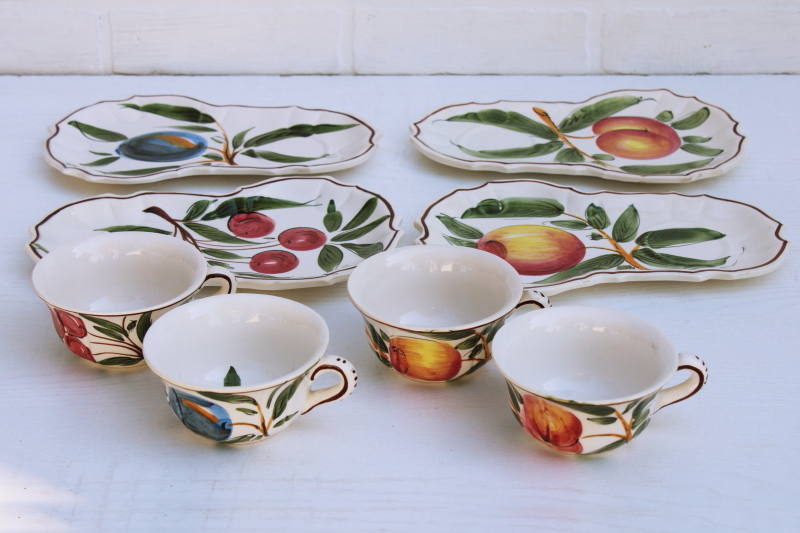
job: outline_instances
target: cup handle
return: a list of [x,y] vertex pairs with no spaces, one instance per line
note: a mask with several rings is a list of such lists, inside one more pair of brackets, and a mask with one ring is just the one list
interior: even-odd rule
[[691,375],[681,383],[660,391],[656,400],[654,412],[655,412],[666,406],[682,401],[696,394],[705,384],[708,378],[708,371],[704,362],[696,356],[684,353],[680,353],[678,366],[677,370],[691,370]]
[[319,375],[328,372],[334,372],[340,374],[342,380],[339,384],[321,389],[310,391],[306,401],[306,406],[302,413],[305,414],[320,404],[338,401],[350,395],[357,384],[358,375],[354,367],[351,363],[340,357],[332,355],[327,355],[312,369],[309,375],[310,382],[313,383],[314,379]]
[[207,272],[205,279],[201,286],[205,286],[208,281],[222,279],[223,283],[222,287],[215,293],[212,296],[235,293],[237,289],[237,283],[235,277],[227,269],[216,266],[209,266]]
[[515,310],[527,305],[535,305],[541,309],[552,307],[552,305],[548,297],[542,293],[538,291],[530,289],[524,290],[519,303],[515,306]]

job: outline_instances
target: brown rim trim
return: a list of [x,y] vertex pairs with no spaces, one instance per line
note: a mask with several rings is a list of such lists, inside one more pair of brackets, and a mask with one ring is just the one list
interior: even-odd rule
[[349,381],[343,369],[334,365],[320,365],[311,373],[310,380],[313,382],[318,372],[325,370],[334,370],[341,374],[343,386],[337,394],[315,404],[310,407],[302,413],[303,415],[309,412],[314,408],[322,404],[335,401],[344,396],[349,389]]
[[706,376],[697,368],[693,366],[687,365],[682,365],[677,368],[677,371],[684,370],[690,370],[696,373],[699,380],[698,384],[692,392],[687,395],[672,402],[665,404],[660,407],[661,408],[680,402],[689,398],[698,392],[704,385],[706,380]]
[[539,309],[545,309],[546,307],[541,303],[537,301],[533,300],[527,300],[519,303],[514,307],[514,310],[518,309],[526,305],[535,305],[539,307]]
[[418,121],[412,124],[416,130],[412,136],[416,142],[447,159],[469,163],[479,163],[480,161],[459,158],[447,155],[421,141],[418,136],[421,132],[419,125],[432,116],[446,109],[470,105],[493,105],[506,102],[511,103],[554,104],[570,104],[579,105],[601,97],[613,94],[627,92],[634,92],[645,93],[665,91],[679,98],[692,99],[706,106],[712,107],[722,112],[733,124],[733,132],[740,138],[735,154],[714,166],[697,169],[685,174],[653,175],[642,175],[602,168],[596,166],[580,163],[567,164],[563,163],[536,163],[506,162],[495,160],[486,160],[487,163],[505,165],[511,168],[523,165],[529,165],[583,167],[619,175],[636,176],[690,176],[696,173],[716,169],[733,160],[741,154],[743,143],[746,138],[738,130],[739,123],[724,109],[701,100],[694,96],[680,95],[666,88],[660,89],[627,89],[612,91],[593,96],[583,101],[578,102],[560,101],[501,100],[485,103],[469,102],[445,106],[430,113]]
[[[103,100],[80,108],[68,114],[54,125],[55,131],[46,141],[46,150],[51,159],[60,165],[62,171],[73,168],[87,175],[100,177],[108,179],[118,179],[123,183],[127,180],[123,177],[117,177],[88,172],[79,167],[69,166],[54,156],[50,148],[50,143],[61,131],[61,124],[76,114],[88,108],[103,104],[128,102],[137,98],[153,98],[172,97],[183,98],[197,102],[204,105],[216,108],[229,108],[233,107],[253,109],[300,109],[307,111],[329,112],[345,116],[364,126],[371,132],[368,141],[369,146],[366,150],[351,158],[337,162],[337,164],[355,160],[367,154],[376,148],[375,138],[378,132],[362,120],[347,113],[326,109],[307,108],[300,106],[252,106],[235,104],[225,105],[216,105],[184,95],[164,94],[160,95],[134,95],[128,98],[120,100]],[[245,174],[253,169],[260,170],[275,170],[289,168],[311,168],[323,167],[332,163],[325,163],[314,165],[301,165],[297,164],[274,167],[251,167],[238,165],[240,169],[246,172],[234,172],[230,174]],[[131,178],[141,178],[176,172],[180,171],[180,167],[176,169],[167,170],[141,176],[136,176]],[[326,169],[320,168],[321,173]]]
[[233,285],[230,280],[230,278],[235,278],[235,276],[227,276],[223,274],[217,273],[213,273],[207,275],[205,279],[207,280],[215,278],[220,278],[226,281],[228,286],[228,290],[227,294],[233,294]]
[[[400,232],[400,228],[396,226],[396,214],[390,203],[382,196],[359,186],[346,184],[339,182],[333,178],[324,176],[310,176],[306,177],[294,176],[271,178],[252,185],[241,187],[229,193],[223,194],[209,194],[174,192],[145,191],[125,196],[113,195],[104,195],[87,198],[63,205],[50,213],[42,220],[30,228],[29,232],[35,237],[30,241],[26,245],[35,256],[39,258],[43,257],[39,250],[34,246],[40,237],[39,228],[51,218],[69,207],[86,202],[98,200],[124,200],[149,195],[175,195],[208,198],[225,198],[234,196],[246,190],[290,180],[325,180],[338,187],[354,188],[379,199],[386,207],[390,215],[388,227],[393,233],[392,237],[384,247],[384,252],[392,247]],[[277,282],[282,281],[299,281],[325,278],[334,274],[354,269],[356,266],[332,271],[320,276],[300,278],[265,279],[254,277],[235,276],[237,280]]]
[[454,190],[430,204],[417,220],[422,229],[422,234],[417,240],[424,245],[430,236],[429,228],[425,222],[431,210],[447,198],[461,192],[474,191],[493,184],[517,183],[527,183],[543,185],[548,187],[570,191],[582,196],[595,196],[605,194],[623,196],[679,196],[687,198],[704,198],[737,204],[754,210],[777,224],[774,235],[777,240],[783,243],[775,256],[768,261],[753,267],[738,269],[705,269],[688,271],[682,270],[666,269],[654,271],[600,271],[552,284],[530,286],[525,285],[526,289],[539,289],[566,284],[585,279],[598,275],[613,275],[617,274],[628,275],[647,275],[652,272],[663,273],[676,273],[690,275],[702,272],[722,272],[726,273],[754,271],[778,260],[786,250],[789,241],[780,237],[780,231],[783,226],[780,222],[768,215],[761,209],[746,203],[705,194],[699,195],[690,195],[674,192],[658,193],[599,191],[592,193],[582,192],[572,187],[556,185],[538,180],[530,179],[513,179],[486,182],[479,186]]

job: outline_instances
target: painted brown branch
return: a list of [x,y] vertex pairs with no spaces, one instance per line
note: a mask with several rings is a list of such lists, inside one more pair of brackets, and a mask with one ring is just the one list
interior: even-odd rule
[[157,206],[151,206],[151,207],[144,209],[143,212],[153,214],[162,218],[174,226],[183,239],[198,248],[199,248],[198,244],[194,237],[186,230],[174,219],[167,214],[164,210]]
[[[632,252],[640,247],[637,245],[628,252],[614,239],[602,230],[597,228],[592,228],[601,235],[612,245],[614,249],[609,251],[612,251],[618,253],[623,257],[626,262],[638,269],[643,270],[650,270],[649,268],[641,264],[633,257]],[[591,226],[588,220],[582,217],[564,212],[562,213],[566,216],[572,217],[585,223],[590,226]],[[594,249],[598,247],[590,247]]]
[[225,163],[236,166],[236,164],[234,161],[235,154],[232,154],[230,148],[230,142],[228,136],[226,132],[220,123],[215,120],[215,123],[221,132],[224,140],[222,150],[220,150]]
[[624,418],[621,413],[616,410],[615,409],[614,413],[622,424],[626,434],[625,438],[629,443],[633,437],[630,425]]
[[620,168],[605,162],[597,159],[577,148],[574,144],[570,142],[569,138],[582,139],[590,139],[594,137],[583,137],[567,136],[561,132],[552,120],[547,112],[541,108],[533,107],[533,110],[542,120],[559,138],[563,142],[586,158],[587,158],[600,165],[615,168]]

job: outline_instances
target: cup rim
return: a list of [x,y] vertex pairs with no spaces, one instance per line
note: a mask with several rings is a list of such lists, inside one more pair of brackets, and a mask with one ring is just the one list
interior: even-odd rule
[[[186,304],[169,311],[154,322],[144,339],[143,346],[143,358],[149,369],[165,382],[184,389],[196,392],[200,391],[227,394],[238,394],[252,392],[257,392],[278,386],[300,376],[312,368],[325,356],[329,342],[329,328],[321,315],[309,307],[289,299],[271,295],[248,293],[234,293],[203,298]],[[314,318],[321,327],[322,341],[316,350],[301,366],[289,373],[269,381],[255,384],[232,387],[208,387],[190,384],[166,375],[153,364],[147,354],[148,337],[152,341],[152,335],[154,328],[157,335],[161,328],[168,327],[164,320],[172,313],[179,313],[198,306],[219,303],[219,299],[234,300],[251,300],[266,301],[263,299],[277,300],[286,305],[300,309]],[[170,334],[167,330],[166,335]]]
[[[190,296],[201,287],[208,273],[208,266],[201,252],[185,241],[169,236],[152,233],[134,232],[113,232],[73,241],[57,248],[43,257],[35,264],[31,274],[31,284],[34,292],[39,298],[52,307],[73,313],[84,315],[107,317],[114,317],[127,316],[158,311],[174,305]],[[170,239],[170,244],[182,248],[195,256],[201,268],[196,271],[195,278],[190,286],[178,295],[155,306],[134,309],[123,312],[99,312],[88,310],[83,310],[70,306],[65,306],[55,302],[51,299],[44,296],[37,286],[36,281],[36,271],[48,267],[52,263],[58,261],[58,257],[77,245],[90,241],[114,240],[119,239],[141,240],[145,241],[154,239],[158,241],[166,242],[165,239]]]
[[[678,365],[678,354],[668,337],[657,327],[651,323],[635,315],[612,309],[594,306],[561,306],[530,311],[514,318],[501,328],[493,340],[492,359],[496,367],[505,378],[524,391],[542,398],[562,402],[569,406],[570,403],[609,406],[633,401],[643,398],[659,391],[670,381],[677,371]],[[562,398],[548,394],[526,385],[511,377],[503,368],[500,362],[501,357],[497,357],[498,339],[502,340],[503,329],[515,322],[523,320],[532,313],[542,313],[549,314],[553,312],[570,311],[574,310],[587,310],[608,312],[629,318],[653,328],[662,338],[668,341],[671,348],[671,358],[675,360],[674,370],[645,388],[629,395],[616,398],[597,400],[577,400]]]
[[[411,245],[392,249],[375,255],[361,262],[354,270],[347,282],[348,297],[355,308],[366,317],[391,327],[411,332],[447,332],[478,328],[494,322],[507,315],[517,307],[524,293],[524,286],[520,276],[512,266],[504,260],[490,253],[476,249],[447,245]],[[509,273],[509,277],[519,288],[519,295],[515,300],[511,300],[498,311],[482,319],[467,323],[439,328],[403,325],[377,317],[357,302],[353,296],[351,285],[358,281],[357,271],[366,269],[365,265],[376,263],[389,254],[394,255],[419,252],[423,253],[430,249],[447,251],[457,254],[467,255],[482,254],[477,257],[496,264],[498,268],[505,270]]]

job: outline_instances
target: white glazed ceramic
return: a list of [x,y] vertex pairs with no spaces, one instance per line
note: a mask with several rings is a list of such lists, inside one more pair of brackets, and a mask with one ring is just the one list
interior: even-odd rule
[[262,107],[235,105],[218,106],[184,96],[159,95],[155,96],[135,96],[124,100],[99,102],[73,112],[51,128],[51,136],[46,143],[45,158],[50,165],[66,174],[94,182],[117,184],[145,183],[193,175],[222,174],[266,175],[311,174],[337,171],[364,163],[372,154],[380,134],[362,120],[348,114],[322,109],[308,109],[296,106]]
[[[653,90],[620,90],[596,96],[582,102],[499,101],[485,104],[469,103],[446,106],[431,113],[411,126],[411,141],[423,154],[440,163],[469,170],[505,172],[536,172],[554,174],[587,175],[622,181],[656,183],[680,183],[719,176],[739,163],[745,138],[738,131],[738,124],[727,111],[692,97],[682,96],[665,89]],[[607,129],[625,129],[624,133],[611,133],[617,140],[605,135]],[[623,125],[620,117],[636,118]]]
[[[564,306],[523,315],[508,322],[497,334],[494,343],[495,362],[507,381],[511,408],[526,431],[539,441],[558,451],[576,454],[600,453],[620,447],[639,435],[648,425],[652,416],[663,407],[683,400],[697,393],[707,380],[707,369],[702,360],[692,355],[677,353],[671,341],[653,325],[633,315],[609,309]],[[664,388],[678,370],[690,370],[688,378],[679,384]]]
[[[276,290],[329,285],[346,279],[354,267],[365,258],[395,246],[401,237],[400,217],[383,197],[354,185],[346,185],[330,177],[287,177],[273,179],[220,195],[203,194],[142,192],[127,196],[106,195],[77,201],[56,209],[30,228],[31,240],[24,248],[36,262],[50,250],[69,242],[91,236],[103,231],[155,232],[176,236],[198,247],[210,264],[228,269],[235,275],[241,288]],[[285,240],[292,235],[298,238]]]
[[[621,193],[605,191],[588,193],[539,181],[518,179],[485,183],[470,189],[456,189],[429,205],[414,224],[421,234],[415,243],[477,247],[505,256],[519,271],[526,288],[535,288],[549,295],[601,283],[636,281],[703,281],[709,279],[739,279],[767,274],[779,267],[790,244],[781,235],[783,226],[758,208],[741,202],[705,195],[691,196],[675,193]],[[516,252],[510,245],[512,234],[516,235]]]
[[406,377],[421,381],[433,382],[449,381],[474,372],[491,358],[491,344],[495,334],[509,315],[521,305],[533,304],[540,308],[550,305],[549,300],[537,291],[524,291],[519,276],[507,263],[490,254],[466,248],[441,246],[406,247],[379,254],[363,262],[355,269],[348,282],[348,293],[351,301],[364,317],[368,342],[380,361]]
[[[170,407],[187,428],[204,437],[227,444],[255,442],[284,430],[292,422],[318,405],[340,400],[352,393],[358,378],[352,364],[340,357],[325,354],[330,333],[322,317],[308,307],[287,299],[259,294],[235,294],[199,300],[173,310],[152,326],[144,343],[145,358],[149,366],[164,382]],[[340,376],[340,384],[312,391],[311,387],[317,377],[330,371]]]
[[166,312],[188,301],[206,284],[222,282],[223,286],[217,294],[230,293],[236,290],[236,279],[223,268],[208,265],[197,249],[187,243],[158,234],[125,232],[102,234],[58,248],[38,262],[33,270],[32,281],[35,292],[48,305],[57,334],[72,352],[89,361],[108,367],[127,367],[142,364],[142,342],[152,323]]

